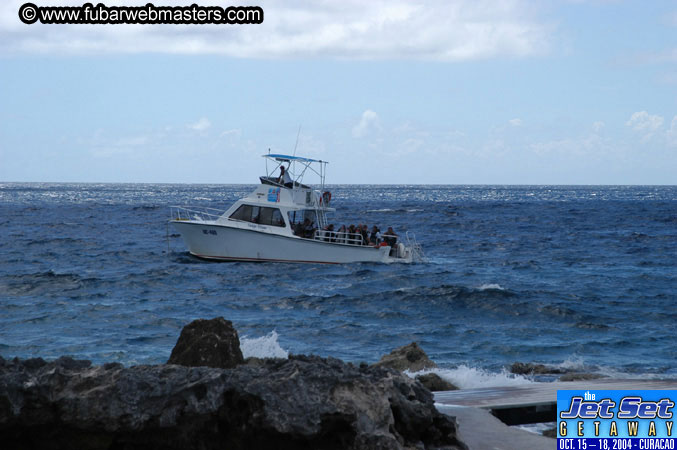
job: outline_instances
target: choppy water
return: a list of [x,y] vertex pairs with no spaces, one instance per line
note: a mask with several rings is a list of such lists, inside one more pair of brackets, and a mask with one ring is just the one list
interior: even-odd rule
[[336,224],[364,223],[394,226],[396,232],[414,231],[430,262],[410,265],[360,264],[334,266],[254,263],[209,263],[188,256],[180,238],[165,227],[170,205],[190,204],[224,209],[254,187],[237,185],[55,184],[1,183],[0,198],[0,356],[55,358],[65,353],[97,362],[158,363],[167,359],[183,325],[196,318],[226,317],[238,327],[246,354],[285,356],[285,352],[318,354],[371,363],[395,347],[417,340],[449,377],[463,386],[502,384],[525,381],[508,377],[502,368],[515,361],[535,361],[623,376],[677,377],[677,187],[441,186],[333,186]]

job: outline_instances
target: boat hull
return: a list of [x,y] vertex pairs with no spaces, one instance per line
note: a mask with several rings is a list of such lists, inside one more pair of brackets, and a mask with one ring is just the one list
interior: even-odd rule
[[198,257],[213,260],[294,262],[305,263],[331,263],[336,264],[356,262],[412,262],[404,258],[389,257],[390,247],[381,247],[359,246],[331,243],[322,241],[282,235],[267,232],[192,221],[175,221],[171,223],[181,235],[190,253]]

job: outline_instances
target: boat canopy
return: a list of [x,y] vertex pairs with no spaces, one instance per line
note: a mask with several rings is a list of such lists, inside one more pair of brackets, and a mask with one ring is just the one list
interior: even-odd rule
[[261,156],[268,158],[273,159],[280,162],[290,162],[294,161],[301,162],[307,162],[311,163],[313,162],[324,163],[328,163],[325,161],[302,157],[296,156],[287,155],[279,154],[265,154]]
[[[321,191],[324,191],[327,161],[320,160],[293,155],[275,154],[269,153],[262,155],[266,160],[266,177],[260,177],[262,183],[267,184],[281,185],[276,179],[275,173],[283,164],[287,165],[286,170],[293,182],[293,184],[287,187],[294,189],[298,188],[309,189],[309,186],[305,185],[303,180],[307,170],[314,173],[319,177],[319,183]],[[267,167],[269,159],[275,165],[271,168]]]

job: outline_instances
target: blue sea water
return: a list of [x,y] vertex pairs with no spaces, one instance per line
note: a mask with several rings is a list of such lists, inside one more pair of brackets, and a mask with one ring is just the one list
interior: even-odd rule
[[177,232],[167,227],[170,205],[194,205],[224,209],[254,188],[241,185],[90,184],[0,183],[0,356],[54,358],[66,354],[98,363],[116,361],[129,365],[166,362],[182,327],[193,319],[221,316],[233,321],[242,338],[245,354],[312,353],[357,362],[373,362],[394,348],[416,340],[449,377],[464,385],[516,382],[503,369],[514,361],[533,361],[618,376],[677,378],[677,186],[387,186],[351,185],[331,186],[337,224],[363,223],[394,227],[397,233],[414,232],[429,261],[416,264],[355,264],[334,266],[263,263],[212,263],[189,256]]

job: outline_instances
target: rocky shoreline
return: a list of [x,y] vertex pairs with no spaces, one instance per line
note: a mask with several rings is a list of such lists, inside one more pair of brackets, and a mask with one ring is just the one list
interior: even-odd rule
[[556,367],[552,367],[536,363],[529,363],[515,362],[509,367],[509,371],[513,374],[520,375],[535,376],[542,375],[556,377],[558,381],[566,382],[571,381],[582,381],[606,378],[606,376],[601,374],[564,369]]
[[468,448],[458,439],[455,418],[440,413],[434,406],[432,393],[418,381],[384,364],[358,366],[332,358],[293,355],[286,359],[244,359],[240,353],[237,332],[227,320],[219,319],[194,321],[185,327],[167,364],[126,367],[115,363],[93,366],[89,362],[63,357],[51,362],[40,359],[6,360],[0,357],[0,440],[4,448],[161,449],[401,449],[405,448],[454,449]]

